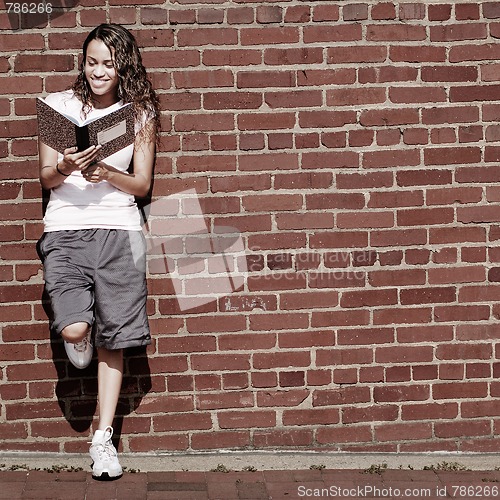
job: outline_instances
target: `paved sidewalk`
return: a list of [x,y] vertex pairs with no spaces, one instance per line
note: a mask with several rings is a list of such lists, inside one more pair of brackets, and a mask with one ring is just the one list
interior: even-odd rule
[[440,498],[483,499],[500,497],[500,471],[459,471],[384,469],[374,468],[362,470],[343,469],[303,470],[280,470],[232,472],[173,471],[169,472],[148,472],[126,473],[119,480],[108,482],[93,480],[89,472],[6,471],[0,472],[0,498],[9,500],[24,499],[99,500],[103,499],[134,500],[144,499],[153,500],[184,499],[191,500],[206,499],[217,500],[256,499],[359,498],[417,498],[436,499]]

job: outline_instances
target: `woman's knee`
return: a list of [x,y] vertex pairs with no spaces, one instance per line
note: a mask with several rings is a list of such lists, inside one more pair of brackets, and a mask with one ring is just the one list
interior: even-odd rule
[[85,322],[78,322],[69,325],[64,328],[61,333],[64,340],[70,343],[77,343],[83,340],[87,336],[90,329],[90,325]]

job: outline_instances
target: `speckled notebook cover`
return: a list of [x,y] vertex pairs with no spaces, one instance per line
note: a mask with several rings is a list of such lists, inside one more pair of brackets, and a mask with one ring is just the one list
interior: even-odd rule
[[113,129],[125,132],[104,144],[96,159],[101,160],[133,143],[135,138],[133,107],[129,103],[119,109],[97,119],[84,126],[80,127],[46,103],[43,99],[37,98],[36,103],[39,137],[42,142],[61,153],[67,148],[77,145],[77,135],[76,128],[83,129],[83,134],[77,134],[84,137],[88,135],[88,144],[78,144],[80,150],[86,149],[91,145],[98,144],[98,134],[105,135],[108,130],[113,136]]

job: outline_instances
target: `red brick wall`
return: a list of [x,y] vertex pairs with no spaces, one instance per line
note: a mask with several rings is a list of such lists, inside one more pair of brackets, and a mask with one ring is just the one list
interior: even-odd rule
[[[500,221],[500,129],[497,122],[500,117],[500,4],[496,2],[433,2],[323,1],[179,0],[175,2],[111,0],[105,10],[98,1],[84,0],[48,23],[11,31],[12,18],[0,13],[0,99],[1,251],[0,445],[1,449],[78,451],[86,449],[89,422],[95,410],[95,366],[82,373],[69,368],[60,342],[49,338],[47,317],[41,302],[43,279],[34,244],[42,231],[42,194],[37,178],[35,96],[65,88],[74,79],[79,48],[90,27],[107,20],[127,25],[137,36],[161,100],[164,134],[155,172],[154,199],[195,188],[210,229],[222,224],[238,228],[244,241],[249,272],[243,289],[193,310],[181,311],[169,276],[149,269],[149,308],[154,341],[147,354],[130,353],[118,424],[123,448],[130,451],[297,447],[351,450],[418,451],[440,450],[497,451],[500,431],[499,375]],[[170,197],[163,201],[170,220],[189,214],[190,203]]]

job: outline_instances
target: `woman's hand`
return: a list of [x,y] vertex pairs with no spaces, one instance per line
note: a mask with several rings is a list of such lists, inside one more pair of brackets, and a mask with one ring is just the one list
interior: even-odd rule
[[58,152],[43,143],[39,139],[39,161],[40,171],[39,175],[41,184],[44,189],[52,189],[62,184],[73,171],[82,170],[88,167],[94,161],[102,146],[92,146],[84,151],[78,152],[76,147],[64,149],[63,158],[58,164]]
[[98,145],[96,146],[91,146],[84,151],[78,152],[77,147],[68,148],[64,150],[62,161],[58,165],[58,170],[62,172],[63,174],[68,175],[77,170],[83,171],[85,169],[94,161],[102,145]]
[[104,180],[108,180],[110,176],[111,167],[103,162],[98,162],[89,164],[82,172],[84,179],[92,183],[96,183],[100,182]]

